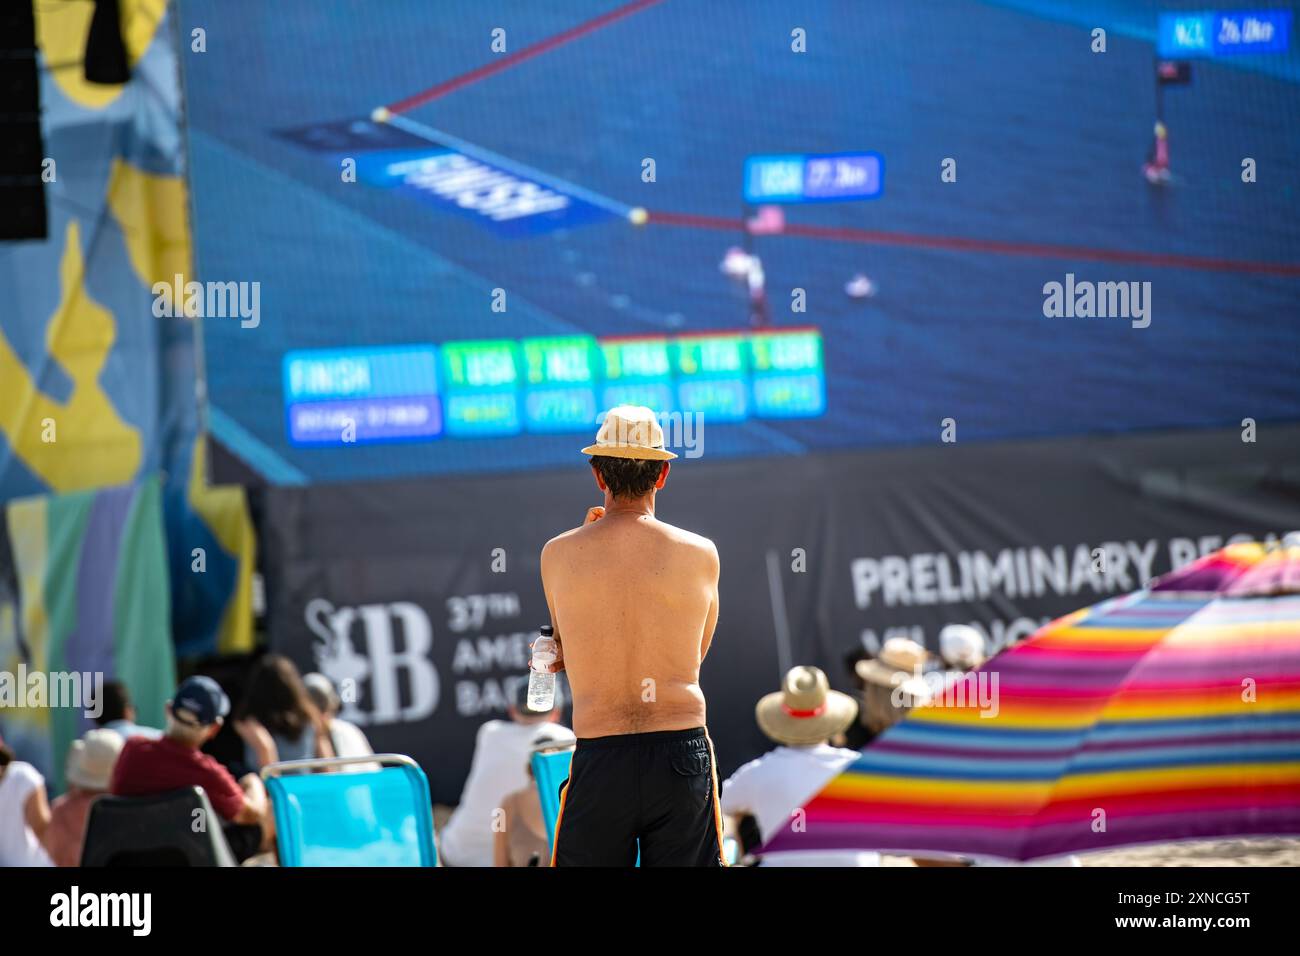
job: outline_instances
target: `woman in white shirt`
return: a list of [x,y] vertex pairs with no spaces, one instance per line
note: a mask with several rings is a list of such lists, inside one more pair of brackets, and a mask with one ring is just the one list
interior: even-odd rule
[[41,843],[41,838],[50,822],[50,811],[42,775],[30,764],[16,760],[13,752],[0,741],[0,867],[37,866],[52,866],[52,862]]
[[[323,674],[315,672],[304,675],[303,681],[309,695],[323,717],[336,757],[370,756],[374,753],[372,746],[360,727],[338,716],[341,709],[341,699],[331,680]],[[345,772],[369,772],[381,769],[381,763],[368,763],[348,764],[341,769]]]
[[[830,689],[825,673],[816,667],[795,667],[786,675],[782,691],[764,696],[756,706],[756,719],[763,732],[779,746],[738,769],[724,784],[721,794],[722,812],[731,817],[754,816],[764,842],[787,825],[795,812],[860,755],[857,751],[831,746],[829,740],[845,731],[857,716],[858,704],[848,695]],[[879,866],[879,853],[847,850],[774,853],[762,859],[764,866]]]

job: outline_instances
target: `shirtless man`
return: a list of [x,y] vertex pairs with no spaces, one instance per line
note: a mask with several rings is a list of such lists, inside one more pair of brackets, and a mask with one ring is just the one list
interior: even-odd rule
[[662,431],[651,409],[640,406],[619,406],[609,412],[588,454],[597,486],[605,494],[605,506],[590,508],[582,526],[549,540],[541,554],[541,574],[561,659],[552,668],[567,670],[573,703],[573,726],[578,738],[568,780],[563,786],[552,863],[556,865],[632,866],[640,852],[641,866],[722,866],[721,823],[712,745],[705,728],[705,700],[699,685],[700,666],[709,649],[718,616],[719,557],[712,541],[655,519],[655,494],[666,482],[674,454],[664,449]]

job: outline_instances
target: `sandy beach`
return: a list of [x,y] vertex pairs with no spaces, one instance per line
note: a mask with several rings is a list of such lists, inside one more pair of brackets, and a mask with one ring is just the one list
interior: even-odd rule
[[1238,839],[1195,841],[1175,844],[1159,844],[1121,848],[1081,856],[1082,865],[1092,867],[1201,867],[1300,866],[1300,838],[1242,838]]

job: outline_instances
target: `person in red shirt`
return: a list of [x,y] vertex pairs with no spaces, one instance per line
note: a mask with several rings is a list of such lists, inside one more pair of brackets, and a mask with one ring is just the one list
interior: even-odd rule
[[163,737],[156,740],[138,737],[127,740],[115,765],[109,789],[116,796],[145,796],[196,786],[202,787],[217,814],[221,817],[225,834],[237,859],[243,860],[270,847],[274,836],[272,818],[264,786],[256,773],[248,773],[237,781],[217,760],[201,751],[202,746],[218,733],[231,706],[228,698],[215,681],[202,675],[185,679],[166,706],[166,729]]

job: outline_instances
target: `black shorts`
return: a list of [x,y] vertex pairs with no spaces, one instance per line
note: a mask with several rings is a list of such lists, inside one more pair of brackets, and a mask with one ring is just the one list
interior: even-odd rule
[[572,759],[569,779],[561,785],[552,866],[634,866],[639,849],[641,866],[723,866],[721,816],[712,747],[705,728],[578,739]]

